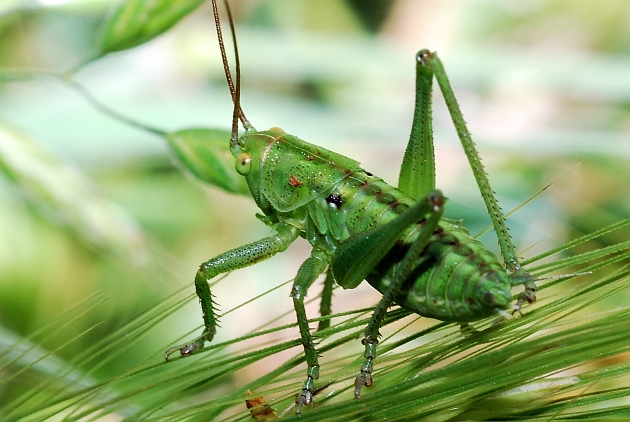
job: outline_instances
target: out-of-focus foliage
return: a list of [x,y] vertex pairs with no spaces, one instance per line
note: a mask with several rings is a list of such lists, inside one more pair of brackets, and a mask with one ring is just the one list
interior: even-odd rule
[[122,3],[107,20],[101,43],[101,50],[103,54],[128,49],[142,44],[152,39],[166,31],[202,4],[205,0],[182,0],[175,2],[168,0],[129,0]]
[[229,141],[231,133],[225,130],[201,129],[188,129],[166,135],[167,142],[176,156],[178,161],[182,163],[183,170],[191,173],[198,179],[210,185],[221,188],[228,192],[248,196],[249,192],[245,179],[236,172],[234,166],[234,159],[226,145]]
[[[208,381],[192,363],[164,367],[160,359],[164,348],[196,333],[202,319],[195,300],[165,316],[162,311],[193,295],[192,279],[198,265],[216,254],[266,235],[267,229],[255,219],[253,201],[205,186],[179,170],[163,137],[118,122],[91,107],[80,95],[54,78],[7,78],[23,71],[68,72],[102,102],[119,113],[171,134],[197,126],[230,130],[232,109],[222,70],[208,3],[150,42],[88,63],[102,44],[108,21],[120,3],[106,0],[29,1],[15,0],[0,5],[0,123],[3,176],[0,180],[0,357],[24,366],[54,349],[57,358],[21,372],[1,361],[0,407],[31,391],[55,397],[57,383],[78,391],[146,364],[145,387],[169,378],[164,371],[181,382],[163,385],[189,406],[232,391],[300,353],[297,345],[281,343],[295,339],[297,330],[272,335],[266,341],[290,352],[271,351],[268,358]],[[403,0],[390,2],[380,17],[371,3],[334,0],[234,1],[243,77],[242,105],[250,120],[259,129],[277,126],[304,139],[360,160],[364,167],[394,184],[413,116],[414,53],[422,47],[439,51],[504,210],[510,210],[553,180],[554,185],[508,220],[513,238],[526,258],[630,215],[630,143],[630,4],[622,0],[519,2],[485,0],[422,2]],[[439,96],[435,112],[437,183],[449,198],[447,215],[462,220],[473,234],[490,224]],[[282,256],[231,275],[214,290],[221,309],[226,311],[295,275],[297,264],[309,254],[305,245],[295,245]],[[233,339],[286,310],[283,323],[293,322],[287,286],[223,317],[218,341]],[[338,292],[332,306],[338,312],[372,306],[379,296],[363,285],[358,291]],[[626,242],[629,232],[619,230],[577,246],[571,254]],[[627,303],[628,293],[621,291],[590,307],[605,312]],[[560,299],[573,285],[565,283],[543,292]],[[16,175],[5,163],[15,157],[28,168]],[[360,342],[349,341],[345,356],[361,356]],[[334,351],[325,351],[322,363],[334,366]],[[132,416],[137,408],[128,403],[117,411]],[[354,374],[355,366],[338,364],[344,375]],[[102,338],[125,326],[115,342]],[[186,376],[200,382],[185,394],[183,384],[192,384]],[[626,265],[623,261],[609,265],[610,274]],[[244,400],[234,398],[234,406],[245,413]],[[622,355],[609,357],[620,366],[626,365]],[[496,242],[490,235],[482,237],[491,249]],[[140,336],[146,321],[157,325]],[[136,379],[125,388],[142,390]],[[215,365],[229,350],[209,360]],[[431,323],[422,319],[415,332]],[[27,175],[38,184],[23,183]],[[298,382],[281,391],[298,389]]]

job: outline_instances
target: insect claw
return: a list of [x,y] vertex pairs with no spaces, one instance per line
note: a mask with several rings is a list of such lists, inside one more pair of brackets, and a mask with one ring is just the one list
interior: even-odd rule
[[296,410],[296,414],[300,414],[301,412],[301,407],[305,405],[310,406],[313,402],[313,393],[306,388],[303,388],[297,395],[295,401],[297,407]]
[[170,355],[177,351],[180,351],[181,356],[184,357],[190,356],[191,354],[195,353],[203,347],[205,342],[206,341],[202,338],[194,342],[188,343],[183,345],[175,346],[170,348],[165,351],[165,359],[168,363]]
[[169,349],[165,352],[165,361],[168,362],[169,362],[169,358],[171,354],[180,349],[178,347],[174,347]]
[[309,375],[305,383],[303,388],[296,396],[295,402],[296,406],[296,414],[300,414],[302,406],[307,405],[305,406],[310,406],[313,402],[313,398],[316,393],[313,392],[314,382],[313,377]]
[[527,286],[525,290],[520,293],[516,303],[515,308],[511,315],[513,315],[517,312],[522,315],[521,309],[522,305],[526,302],[530,304],[534,303],[536,300],[536,290],[535,286]]
[[373,384],[373,379],[371,373],[367,371],[362,371],[355,380],[355,388],[354,393],[355,399],[360,399],[361,390],[363,386],[367,387],[371,387]]
[[165,355],[165,361],[168,362],[169,362],[169,356],[179,348],[177,347],[173,347],[166,350]]
[[521,308],[523,303],[524,302],[520,300],[520,296],[519,295],[519,299],[517,302],[513,307],[513,309],[511,313],[511,316],[513,316],[517,313],[519,313],[522,317],[523,315]]

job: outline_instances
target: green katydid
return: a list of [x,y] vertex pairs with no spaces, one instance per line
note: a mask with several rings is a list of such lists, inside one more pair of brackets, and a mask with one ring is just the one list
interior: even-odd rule
[[[236,160],[236,171],[246,179],[251,195],[264,214],[260,219],[273,229],[270,236],[221,254],[202,264],[195,277],[195,288],[201,304],[205,329],[199,338],[189,343],[167,349],[165,358],[179,350],[182,356],[188,356],[200,350],[217,333],[215,308],[208,281],[218,275],[257,263],[285,250],[300,236],[312,245],[311,255],[301,265],[295,278],[291,293],[307,364],[307,377],[296,398],[297,410],[312,403],[319,374],[318,356],[309,327],[304,302],[308,289],[322,273],[327,272],[322,309],[327,308],[331,300],[333,280],[343,288],[352,289],[365,280],[383,294],[364,333],[364,361],[355,382],[354,396],[359,399],[362,388],[373,385],[372,373],[381,325],[389,307],[396,304],[424,316],[463,324],[490,316],[504,314],[506,309],[520,310],[524,302],[533,303],[536,298],[536,286],[533,279],[521,268],[501,211],[489,183],[441,62],[435,53],[422,49],[416,56],[416,105],[411,133],[399,175],[398,189],[361,168],[357,161],[306,142],[277,128],[258,132],[247,120],[240,106],[240,66],[232,19],[226,2],[235,48],[235,82],[228,66],[216,4],[212,1],[225,74],[234,104],[230,149]],[[431,120],[432,83],[434,76],[443,95],[497,234],[504,266],[458,222],[442,218],[445,198],[435,187],[434,157]],[[524,288],[515,305],[511,305],[511,287],[522,284]],[[238,120],[245,127],[245,133],[238,138]]]

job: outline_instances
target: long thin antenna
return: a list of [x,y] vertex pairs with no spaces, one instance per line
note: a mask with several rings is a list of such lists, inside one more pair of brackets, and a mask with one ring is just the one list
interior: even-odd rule
[[246,130],[250,129],[252,125],[245,116],[240,106],[240,63],[236,38],[233,19],[229,5],[227,0],[224,1],[228,16],[233,41],[235,58],[236,74],[236,87],[233,81],[228,61],[223,39],[216,0],[212,0],[212,4],[218,41],[221,53],[224,72],[234,105],[232,126],[231,145],[236,144],[238,139],[238,120],[240,119]]
[[235,109],[238,109],[239,113],[239,117],[245,129],[249,129],[253,126],[251,124],[245,116],[240,104],[241,81],[240,60],[240,55],[238,49],[238,45],[236,37],[234,22],[232,15],[231,10],[228,3],[228,0],[224,0],[227,12],[234,49],[235,60],[236,70]]

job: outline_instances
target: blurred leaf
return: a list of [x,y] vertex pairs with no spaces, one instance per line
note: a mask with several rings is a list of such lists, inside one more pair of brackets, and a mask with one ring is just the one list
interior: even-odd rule
[[61,163],[23,135],[0,125],[0,172],[15,184],[37,210],[45,216],[71,229],[87,245],[142,261],[147,257],[143,235],[135,220],[122,209],[101,195],[98,186],[76,168],[68,164]]
[[395,2],[388,0],[345,0],[355,11],[368,31],[374,33],[378,31],[383,23],[385,22],[391,9]]
[[240,176],[234,168],[234,158],[227,147],[229,143],[230,135],[229,130],[205,129],[188,129],[168,134],[165,138],[186,172],[190,173],[205,183],[226,190],[227,192],[245,195],[249,195],[249,191],[244,177]]
[[106,23],[104,34],[101,43],[101,50],[102,54],[133,48],[154,38],[163,33],[201,5],[205,0],[127,0],[119,6]]

